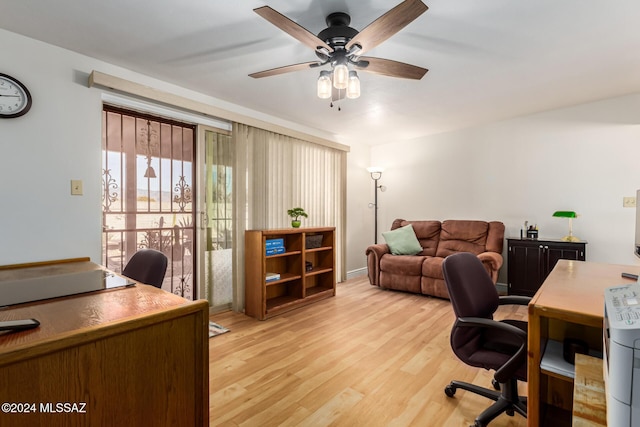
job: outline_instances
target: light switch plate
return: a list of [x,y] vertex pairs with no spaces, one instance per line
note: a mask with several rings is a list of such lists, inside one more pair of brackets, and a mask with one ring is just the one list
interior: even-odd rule
[[83,185],[82,180],[71,180],[71,195],[82,195],[83,193]]

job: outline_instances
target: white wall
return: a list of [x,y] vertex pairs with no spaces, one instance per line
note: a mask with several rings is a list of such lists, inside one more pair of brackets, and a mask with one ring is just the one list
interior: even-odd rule
[[361,144],[353,144],[347,158],[347,224],[346,247],[346,270],[349,278],[359,274],[366,274],[366,262],[365,251],[368,246],[373,243],[374,223],[374,211],[367,205],[373,201],[373,183],[366,168],[370,166],[371,151],[369,146]]
[[[406,142],[391,143],[372,148],[372,162],[385,168],[381,183],[389,187],[385,193],[380,193],[380,229],[387,230],[395,218],[414,219],[469,219],[498,220],[505,223],[507,237],[518,237],[524,221],[538,225],[541,238],[560,238],[568,233],[568,220],[551,217],[555,210],[574,210],[581,216],[572,222],[574,234],[587,242],[587,261],[637,265],[640,261],[633,255],[635,228],[635,208],[622,208],[622,197],[635,195],[640,186],[640,94],[625,96],[532,115]],[[504,268],[499,281],[507,282]]]
[[[0,214],[0,264],[89,256],[95,261],[99,261],[101,220],[100,206],[101,132],[101,108],[100,93],[87,89],[85,73],[89,71],[88,64],[79,57],[58,49],[53,49],[11,33],[0,31],[0,43],[3,47],[1,71],[18,79],[28,87],[33,98],[31,111],[19,118],[4,120],[0,123],[0,181],[2,185],[2,210]],[[70,179],[81,179],[84,184],[84,196],[70,196]]]

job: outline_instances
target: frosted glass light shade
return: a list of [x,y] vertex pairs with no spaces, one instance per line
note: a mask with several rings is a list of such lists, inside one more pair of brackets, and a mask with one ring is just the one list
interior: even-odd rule
[[348,85],[349,71],[347,65],[343,64],[338,64],[334,66],[333,79],[333,84],[336,89],[346,89]]
[[354,99],[360,97],[360,81],[357,75],[357,71],[349,71],[349,76],[347,90],[346,94],[347,98]]
[[370,174],[373,180],[377,180],[381,178],[382,172],[385,170],[381,167],[373,166],[372,167],[368,167],[367,170]]
[[332,85],[330,77],[330,71],[321,71],[317,83],[317,96],[322,99],[326,99],[331,97],[332,93]]

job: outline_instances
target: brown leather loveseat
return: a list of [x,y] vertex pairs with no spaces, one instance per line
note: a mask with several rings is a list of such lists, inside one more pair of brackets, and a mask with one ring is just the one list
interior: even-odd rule
[[423,294],[449,299],[442,271],[442,263],[445,257],[457,252],[469,252],[477,255],[496,284],[498,273],[503,263],[502,253],[505,227],[503,223],[495,221],[491,222],[468,220],[424,221],[408,221],[396,218],[391,227],[391,231],[411,225],[419,244],[417,250],[423,249],[415,255],[393,255],[388,243],[369,246],[366,251],[369,280],[372,286]]

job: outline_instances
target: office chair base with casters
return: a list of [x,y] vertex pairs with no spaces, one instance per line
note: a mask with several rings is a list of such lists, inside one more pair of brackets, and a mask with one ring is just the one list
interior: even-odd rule
[[502,391],[496,391],[485,388],[469,383],[455,380],[445,387],[445,394],[449,397],[454,397],[457,389],[463,389],[490,399],[496,402],[480,414],[475,420],[473,427],[485,427],[494,419],[503,412],[510,416],[514,416],[516,412],[525,417],[527,416],[527,396],[518,396],[517,391],[517,380],[512,378],[509,382],[502,384],[497,383],[493,379],[494,388],[498,389],[497,384]]

